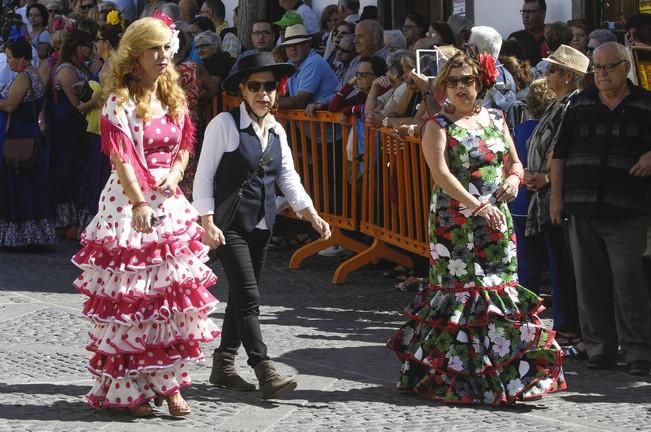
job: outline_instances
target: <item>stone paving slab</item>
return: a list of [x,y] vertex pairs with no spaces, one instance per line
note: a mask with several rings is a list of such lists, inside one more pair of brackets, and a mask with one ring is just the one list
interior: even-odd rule
[[[334,286],[329,281],[339,260],[322,257],[309,258],[300,271],[287,270],[289,251],[271,251],[263,278],[261,318],[263,333],[280,373],[296,375],[300,386],[284,398],[268,402],[260,400],[257,392],[240,393],[214,388],[207,383],[212,352],[218,341],[204,346],[208,362],[191,366],[194,385],[184,392],[194,411],[184,420],[167,416],[165,406],[154,419],[133,419],[117,411],[93,411],[82,401],[92,382],[85,369],[88,322],[80,315],[83,299],[70,285],[79,272],[69,261],[77,246],[72,242],[63,242],[53,251],[35,253],[0,251],[0,391],[0,431],[197,431],[474,431],[651,431],[651,378],[632,378],[624,369],[596,372],[585,369],[582,362],[566,361],[565,368],[570,390],[537,401],[505,408],[447,406],[396,391],[399,363],[383,344],[403,321],[399,312],[415,293],[395,291],[392,280],[383,279],[372,267],[352,274],[346,285]],[[242,355],[236,360],[244,378],[255,383],[255,377]],[[226,287],[221,282],[213,289],[218,298],[226,298]],[[221,324],[225,305],[221,303],[212,317]]]

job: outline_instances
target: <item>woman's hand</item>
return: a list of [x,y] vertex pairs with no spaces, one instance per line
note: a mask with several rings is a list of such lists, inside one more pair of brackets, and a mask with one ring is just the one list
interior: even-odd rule
[[547,186],[548,182],[547,182],[545,173],[537,172],[533,173],[525,169],[524,181],[527,188],[532,191],[536,192],[542,189]]
[[169,173],[158,182],[156,187],[157,191],[163,194],[167,198],[168,198],[174,195],[177,189],[179,183],[182,177],[180,169],[176,168],[172,168]]
[[372,88],[374,87],[377,89],[382,88],[386,88],[391,86],[391,82],[389,78],[385,75],[382,75],[374,80],[372,84]]
[[354,77],[350,78],[347,82],[347,84],[354,87],[355,86],[357,81],[356,77]]
[[315,112],[315,111],[324,109],[324,108],[323,104],[317,103],[311,103],[306,106],[306,114],[309,116],[314,116]]
[[505,180],[496,193],[496,197],[497,201],[502,202],[509,202],[513,201],[516,197],[518,193],[520,182],[519,178],[515,175],[509,175]]
[[382,127],[382,123],[384,116],[378,111],[367,111],[365,115],[365,122],[366,126],[371,127],[378,129]]
[[151,233],[153,229],[151,225],[152,218],[156,217],[154,210],[148,205],[143,205],[134,209],[133,208],[131,225],[134,230],[139,233]]
[[328,240],[331,236],[331,232],[329,224],[325,220],[321,218],[313,207],[309,207],[298,212],[298,215],[302,218],[304,218],[310,222],[312,226],[317,232],[322,240]]
[[429,83],[429,79],[425,75],[417,73],[416,69],[412,69],[408,77],[413,80],[414,83],[417,87],[420,92],[423,93],[430,89]]
[[225,245],[225,237],[221,229],[216,226],[212,220],[212,215],[210,215],[210,219],[203,220],[202,225],[204,230],[204,234],[201,241],[212,249],[216,248],[220,246]]
[[504,214],[499,210],[499,208],[492,204],[489,204],[479,211],[476,216],[484,218],[487,222],[490,228],[494,230],[501,230],[501,227],[505,226],[506,222],[506,218]]

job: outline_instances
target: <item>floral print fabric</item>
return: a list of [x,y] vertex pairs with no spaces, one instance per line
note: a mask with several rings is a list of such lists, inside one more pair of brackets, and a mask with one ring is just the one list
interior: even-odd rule
[[[388,347],[395,352],[403,363],[399,385],[400,390],[415,392],[427,398],[454,403],[510,404],[516,401],[538,398],[541,394],[566,389],[561,363],[562,353],[554,338],[554,332],[546,330],[537,314],[543,310],[541,298],[518,284],[515,238],[510,214],[505,203],[497,204],[508,222],[497,230],[492,230],[483,218],[471,216],[471,211],[438,188],[434,189],[430,208],[430,263],[429,284],[404,311],[409,320],[389,340]],[[447,130],[447,161],[451,172],[467,190],[481,201],[495,202],[494,195],[504,180],[503,166],[509,150],[504,135],[504,117],[496,111],[489,110],[491,123],[484,128],[471,130],[460,127],[440,114],[433,119]]]

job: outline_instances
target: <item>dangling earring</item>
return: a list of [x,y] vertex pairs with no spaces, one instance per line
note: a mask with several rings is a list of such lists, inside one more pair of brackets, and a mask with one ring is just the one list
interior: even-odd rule
[[143,70],[141,66],[136,62],[132,68],[132,70],[130,74],[133,79],[135,80],[139,80],[143,75]]
[[481,111],[482,106],[482,102],[479,100],[475,100],[473,109],[473,113],[476,114],[480,113]]
[[571,82],[569,80],[565,80],[565,84],[567,85]]

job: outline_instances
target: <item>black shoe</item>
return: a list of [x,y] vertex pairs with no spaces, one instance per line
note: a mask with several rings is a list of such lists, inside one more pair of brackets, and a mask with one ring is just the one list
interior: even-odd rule
[[645,360],[636,360],[629,363],[629,374],[636,376],[646,376],[650,374],[650,369],[649,362]]
[[608,357],[604,355],[596,355],[589,358],[585,366],[590,369],[611,369],[616,368],[617,364],[616,359]]

